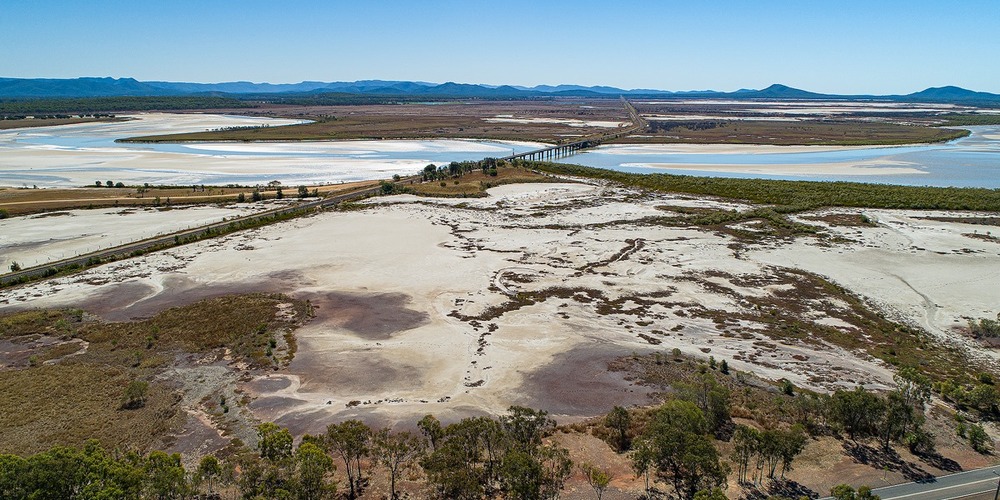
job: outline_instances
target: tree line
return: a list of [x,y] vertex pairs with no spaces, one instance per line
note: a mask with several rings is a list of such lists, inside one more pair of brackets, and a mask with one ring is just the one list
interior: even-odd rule
[[708,177],[666,174],[636,174],[575,165],[540,162],[530,162],[531,167],[554,174],[602,179],[653,191],[685,193],[723,197],[782,207],[785,212],[806,210],[823,207],[848,207],[1000,211],[1000,189],[941,187],[924,187],[842,182],[799,181]]
[[[201,495],[216,497],[221,492],[246,498],[329,498],[339,493],[353,499],[365,492],[377,474],[389,484],[389,498],[399,498],[401,480],[422,476],[421,492],[434,498],[461,499],[501,498],[514,499],[556,498],[575,468],[568,451],[552,439],[557,423],[544,411],[515,406],[499,417],[471,417],[446,425],[430,414],[417,421],[417,432],[374,429],[356,419],[329,425],[323,434],[302,436],[297,445],[289,430],[270,422],[258,425],[255,447],[247,446],[237,440],[219,456],[204,456],[195,470],[185,471],[179,455],[156,451],[143,455],[131,451],[103,450],[95,440],[80,448],[58,447],[30,456],[0,455],[0,498],[188,498]],[[788,382],[779,387],[784,397],[793,397],[785,415],[768,418],[750,425],[733,423],[731,393],[718,377],[729,374],[728,364],[713,364],[688,381],[674,385],[670,398],[656,408],[614,408],[590,430],[627,458],[637,478],[642,478],[647,498],[670,495],[686,499],[724,499],[727,479],[734,470],[739,485],[749,487],[782,480],[812,435],[842,435],[856,442],[871,441],[888,450],[894,443],[904,445],[917,455],[934,455],[934,436],[924,428],[925,411],[933,386],[928,378],[913,368],[900,369],[889,392],[877,393],[861,387],[838,390],[827,396],[798,390]],[[576,464],[599,500],[612,478],[609,469],[589,463]],[[961,419],[956,430],[979,451],[986,452],[992,443],[980,425]],[[840,485],[832,492],[836,498],[874,498],[869,489]],[[731,442],[729,457],[721,456],[718,445],[725,441]],[[333,474],[340,469],[347,482],[340,485]]]

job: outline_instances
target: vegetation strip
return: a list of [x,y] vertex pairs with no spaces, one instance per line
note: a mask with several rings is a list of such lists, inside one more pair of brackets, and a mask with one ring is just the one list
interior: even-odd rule
[[794,212],[829,207],[993,211],[1000,211],[1000,189],[941,187],[924,187],[845,182],[829,182],[707,177],[666,174],[662,173],[636,174],[570,164],[541,162],[527,162],[529,167],[553,174],[605,180],[628,186],[660,192],[681,193],[728,198],[781,207],[783,212]]

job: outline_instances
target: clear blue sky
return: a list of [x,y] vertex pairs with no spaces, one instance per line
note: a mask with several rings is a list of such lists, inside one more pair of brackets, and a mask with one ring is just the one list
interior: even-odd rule
[[64,78],[83,76],[133,77],[142,80],[213,82],[243,80],[277,83],[373,79],[527,85],[564,83],[672,90],[762,88],[774,82],[829,93],[908,93],[932,86],[953,85],[1000,94],[1000,0],[938,1],[701,0],[597,1],[493,0],[330,1],[312,0],[4,0],[0,10],[0,76]]

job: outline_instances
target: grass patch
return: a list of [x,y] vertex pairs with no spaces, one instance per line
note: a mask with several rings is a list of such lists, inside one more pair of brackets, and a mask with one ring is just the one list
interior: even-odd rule
[[[285,362],[267,354],[270,339],[284,334],[286,330],[294,328],[308,317],[308,304],[280,295],[250,294],[214,298],[186,306],[166,310],[147,320],[132,322],[91,324],[77,332],[89,342],[112,345],[114,350],[173,350],[178,349],[188,352],[204,352],[228,347],[236,359],[242,359],[257,367],[267,367]],[[288,320],[276,314],[280,308],[287,311]]]
[[[14,340],[42,335],[63,338],[63,342],[39,347],[33,357],[38,361],[0,368],[0,422],[0,453],[33,454],[55,445],[80,445],[90,438],[96,438],[107,448],[130,448],[144,450],[166,447],[186,416],[180,410],[178,388],[158,378],[163,371],[173,365],[179,353],[197,353],[220,356],[228,348],[235,360],[243,360],[260,369],[286,364],[295,349],[291,332],[311,316],[310,304],[280,295],[249,294],[215,298],[164,311],[146,320],[116,323],[101,322],[78,310],[40,310],[19,312],[0,317],[0,331],[3,337]],[[149,390],[144,406],[134,409],[122,408],[124,390],[134,379],[149,382]],[[281,336],[285,336],[286,343],[271,342]]]
[[108,448],[129,448],[148,449],[165,446],[163,439],[169,431],[180,424],[176,397],[168,386],[157,383],[150,384],[145,406],[134,410],[120,410],[123,391],[129,382],[139,375],[137,370],[76,360],[84,355],[62,363],[0,372],[0,422],[0,452],[23,454],[36,453],[55,445],[81,445],[88,439],[97,439]]

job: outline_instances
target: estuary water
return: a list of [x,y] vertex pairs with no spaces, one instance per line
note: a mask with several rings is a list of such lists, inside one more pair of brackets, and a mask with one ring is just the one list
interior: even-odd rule
[[946,143],[925,145],[890,147],[846,147],[747,146],[713,145],[606,145],[577,154],[560,161],[635,173],[666,173],[726,177],[829,181],[850,181],[904,185],[1000,188],[1000,127],[995,126],[966,127],[973,132],[970,136]]
[[[307,185],[375,179],[414,174],[426,165],[504,156],[540,148],[543,144],[524,142],[456,140],[382,140],[245,143],[137,144],[114,142],[118,139],[136,136],[209,130],[223,127],[288,125],[298,121],[238,116],[194,114],[136,114],[129,122],[93,123],[0,131],[0,185],[51,187],[91,185],[109,180],[129,184],[160,184],[255,185],[277,180],[286,185]],[[827,147],[712,145],[607,145],[559,159],[564,162],[638,173],[661,172],[730,177],[833,181],[852,181],[912,185],[1000,188],[1000,127],[996,126],[969,127],[973,135],[949,143],[895,147]]]
[[61,187],[89,185],[109,180],[129,184],[223,185],[228,184],[255,185],[277,180],[286,185],[308,185],[388,178],[394,175],[412,175],[427,165],[505,156],[544,147],[538,143],[520,142],[458,140],[378,140],[301,142],[148,144],[115,142],[116,139],[155,134],[201,131],[227,127],[288,125],[297,121],[236,116],[191,114],[142,114],[122,122],[81,124],[0,131],[0,185],[16,186]]

